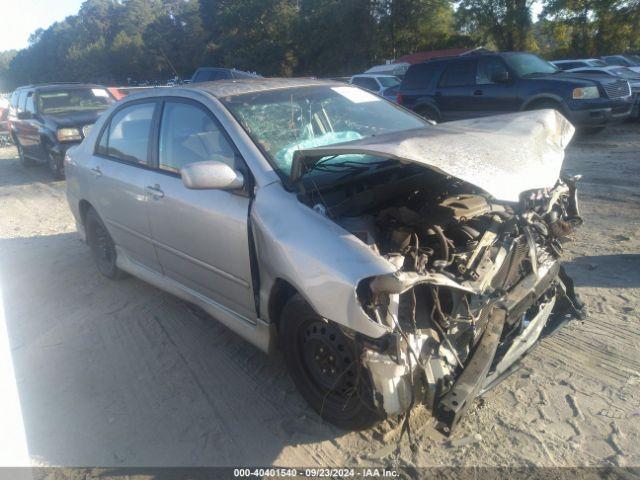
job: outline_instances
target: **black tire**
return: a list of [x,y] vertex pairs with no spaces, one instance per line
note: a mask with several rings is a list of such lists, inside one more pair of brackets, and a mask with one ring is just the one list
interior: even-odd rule
[[94,209],[90,208],[87,212],[85,218],[85,226],[87,237],[87,241],[90,247],[93,258],[100,273],[106,277],[113,280],[117,280],[126,277],[125,273],[117,267],[116,262],[117,255],[114,243],[104,224]]
[[436,123],[440,123],[440,117],[435,109],[431,107],[427,106],[420,106],[416,108],[415,112],[419,115],[426,119]]
[[33,166],[34,164],[33,160],[30,159],[25,156],[24,149],[17,138],[15,140],[15,144],[18,151],[20,162],[23,166],[28,167]]
[[46,145],[44,146],[47,158],[47,164],[50,171],[53,177],[57,180],[62,180],[65,178],[64,169],[64,161],[63,157],[52,152],[50,148]]
[[373,396],[370,378],[367,371],[361,366],[355,343],[343,334],[336,324],[323,320],[304,300],[300,295],[296,294],[285,305],[281,318],[280,331],[285,360],[288,370],[299,392],[316,412],[326,421],[344,430],[362,430],[370,427],[383,418],[373,405]]

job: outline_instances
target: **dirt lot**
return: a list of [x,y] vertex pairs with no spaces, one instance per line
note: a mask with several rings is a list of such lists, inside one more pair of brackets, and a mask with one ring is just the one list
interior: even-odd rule
[[525,466],[640,465],[640,247],[640,125],[622,125],[597,136],[577,140],[568,151],[566,170],[584,175],[581,200],[586,225],[567,250],[567,266],[590,313],[584,323],[573,322],[554,337],[546,340],[524,361],[521,369],[478,402],[452,443],[437,435],[424,410],[413,415],[415,452],[404,437],[397,453],[398,423],[389,422],[363,433],[346,433],[322,423],[298,395],[286,373],[280,357],[268,358],[211,319],[171,296],[133,278],[113,283],[98,275],[86,246],[79,241],[64,195],[64,182],[52,182],[44,168],[21,168],[14,149],[0,149],[0,284],[31,462],[42,465],[161,466],[211,465],[348,466],[398,463],[410,466]]

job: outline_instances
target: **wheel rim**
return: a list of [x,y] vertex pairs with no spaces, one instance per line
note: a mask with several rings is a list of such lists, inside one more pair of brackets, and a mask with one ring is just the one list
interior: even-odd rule
[[315,321],[308,324],[300,333],[300,342],[302,362],[309,378],[323,394],[328,394],[337,399],[348,400],[353,394],[356,388],[357,370],[354,355],[343,334],[336,326],[320,321]]

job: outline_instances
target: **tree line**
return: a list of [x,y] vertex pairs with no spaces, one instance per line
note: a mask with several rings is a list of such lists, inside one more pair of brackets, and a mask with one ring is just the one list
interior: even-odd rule
[[[31,34],[27,49],[0,53],[0,89],[5,90],[26,83],[58,81],[88,81],[112,84],[126,83],[128,79],[141,80],[166,79],[175,75],[188,79],[198,66],[223,66],[258,72],[264,76],[284,75],[341,76],[363,71],[372,65],[422,50],[478,46],[501,50],[529,50],[550,58],[599,56],[604,54],[640,50],[640,0],[237,0],[85,0],[77,14]],[[532,11],[535,6],[542,6],[540,17],[534,20]]]

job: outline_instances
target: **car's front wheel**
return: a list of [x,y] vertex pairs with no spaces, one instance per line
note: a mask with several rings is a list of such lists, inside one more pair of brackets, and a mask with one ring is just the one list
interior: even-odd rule
[[116,263],[117,255],[114,243],[104,224],[94,209],[90,208],[86,213],[85,224],[87,239],[94,260],[99,271],[107,278],[116,280],[125,276],[124,272],[118,268]]
[[322,318],[307,304],[301,296],[296,294],[286,304],[282,314],[280,330],[286,365],[300,393],[324,420],[341,428],[349,430],[360,430],[370,427],[382,418],[381,414],[374,408],[371,382],[367,371],[362,366],[355,343],[343,333],[337,325]]
[[59,155],[54,153],[50,148],[46,148],[47,161],[48,167],[51,173],[56,180],[61,180],[65,178],[64,171],[64,162],[63,158]]
[[15,144],[17,149],[20,162],[23,166],[28,167],[32,166],[35,163],[25,155],[24,148],[21,144],[17,138],[15,140]]

